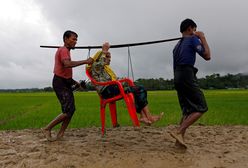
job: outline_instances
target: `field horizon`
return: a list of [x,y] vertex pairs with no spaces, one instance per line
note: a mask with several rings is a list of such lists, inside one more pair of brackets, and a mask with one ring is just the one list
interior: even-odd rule
[[[60,105],[54,93],[52,92],[43,92],[41,93],[0,93],[0,130],[10,130],[32,128],[39,128],[43,127],[60,113]],[[248,99],[248,90],[204,90],[204,92],[209,108],[208,112],[195,124],[202,125],[248,125],[248,117],[247,113],[248,105],[247,101]],[[75,92],[76,111],[69,126],[71,128],[100,127],[99,97],[96,92]],[[181,115],[180,109],[177,98],[176,91],[172,90],[173,91],[148,91],[148,100],[151,113],[158,114],[163,111],[166,115],[160,121],[154,124],[155,127],[159,127],[178,123]],[[117,102],[118,120],[121,126],[128,126],[132,125],[129,115],[126,109],[124,101],[122,100]],[[108,107],[106,109],[106,126],[111,127]]]

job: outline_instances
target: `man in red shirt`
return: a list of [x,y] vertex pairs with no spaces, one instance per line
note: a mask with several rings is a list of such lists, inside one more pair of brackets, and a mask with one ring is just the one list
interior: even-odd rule
[[[92,64],[94,59],[90,58],[89,58],[85,60],[77,61],[72,61],[71,58],[70,54],[70,50],[74,48],[77,42],[77,39],[78,35],[74,32],[69,30],[65,32],[63,36],[64,46],[59,48],[56,53],[55,58],[54,74],[53,81],[53,88],[56,94],[56,95],[60,102],[62,110],[62,113],[60,114],[53,120],[44,128],[42,130],[46,138],[50,141],[62,138],[66,129],[67,128],[72,117],[74,113],[75,109],[74,97],[72,87],[74,85],[79,83],[72,79],[73,74],[72,69],[74,67],[79,66],[85,64]],[[61,128],[60,129],[57,135],[56,139],[53,139],[51,135],[51,131],[53,127],[62,122]]]

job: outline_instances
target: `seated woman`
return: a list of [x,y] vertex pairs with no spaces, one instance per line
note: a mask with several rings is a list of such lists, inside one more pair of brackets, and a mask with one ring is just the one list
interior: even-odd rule
[[[93,58],[94,59],[94,63],[93,64],[88,66],[87,68],[91,71],[91,74],[94,79],[99,82],[104,82],[116,80],[117,78],[115,74],[110,67],[111,55],[112,54],[108,51],[110,47],[109,42],[108,44],[107,42],[103,44],[102,51],[98,51]],[[129,87],[131,86],[125,87],[125,92],[133,93],[135,100],[136,112],[140,114],[140,118],[139,121],[147,125],[150,125],[155,122],[159,120],[160,120],[164,113],[163,112],[158,115],[151,115],[150,110],[149,112],[147,97],[147,92],[144,87],[135,85],[137,86],[135,86]],[[98,85],[96,86],[95,86],[98,93],[105,99],[113,97],[119,94],[120,93],[119,89],[117,85],[113,85],[103,86]]]

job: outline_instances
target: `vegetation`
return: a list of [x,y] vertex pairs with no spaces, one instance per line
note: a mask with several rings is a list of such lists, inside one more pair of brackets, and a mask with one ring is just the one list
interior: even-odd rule
[[[220,74],[211,74],[213,75],[209,75],[204,78],[199,78],[199,84],[201,88],[206,89],[230,89],[239,88],[248,89],[248,75],[242,74],[235,74],[237,75],[228,74],[224,76],[220,76]],[[162,78],[158,78],[160,79],[140,79],[136,80],[136,83],[142,85],[149,90],[170,90],[174,89],[174,81],[173,79],[169,80],[165,80]]]
[[[207,75],[206,77],[202,78],[199,79],[199,84],[202,89],[207,89],[205,90],[212,89],[248,89],[248,75],[242,74],[235,74],[237,75],[228,74],[224,76],[220,76],[220,74],[213,74],[211,75]],[[172,79],[168,79],[166,80],[162,78],[155,79],[151,78],[152,79],[138,79],[134,82],[139,85],[143,85],[147,90],[173,90],[174,88],[174,80]],[[54,91],[52,87],[46,87],[41,89],[37,88],[33,88],[15,89],[0,89],[0,92],[16,92],[20,93],[25,92],[50,92]],[[80,91],[84,91],[95,90],[91,83],[89,81],[86,85],[87,89],[83,89]]]
[[[199,78],[199,84],[201,88],[206,90],[211,89],[248,89],[248,75],[242,74],[235,74],[237,75],[228,74],[224,76],[222,76],[219,74],[214,74],[210,75],[207,75],[207,76],[203,78]],[[151,91],[160,90],[173,90],[174,88],[174,80],[172,79],[168,79],[166,80],[162,78],[154,79],[153,78],[149,79],[141,79],[143,78],[135,80],[137,81],[134,82],[139,85],[143,85],[146,89]],[[89,82],[86,87],[90,90],[94,90],[94,88]]]
[[[58,100],[53,92],[42,92],[38,93],[0,93],[0,130],[11,129],[40,128],[44,126],[60,113],[60,108]],[[248,99],[248,90],[205,90],[204,92],[209,106],[209,110],[200,120],[197,124],[212,125],[248,125],[248,117],[247,113],[248,105],[247,101]],[[76,106],[76,111],[71,122],[70,127],[76,128],[85,127],[100,127],[99,99],[97,94],[94,92],[75,92]],[[165,126],[169,124],[175,124],[179,121],[181,114],[175,90],[171,91],[149,91],[148,94],[150,108],[153,114],[157,114],[163,110],[165,113],[165,117],[153,126]],[[127,111],[126,110],[125,105],[123,101],[119,101],[117,104],[118,112],[118,117],[119,123],[123,126],[132,125]],[[108,108],[106,112],[107,126],[111,126]]]
[[207,76],[204,78],[200,79],[200,86],[205,89],[222,89],[239,88],[244,88],[248,89],[248,75],[242,74],[235,74],[237,75],[228,74],[224,76],[220,76],[220,74],[213,74],[209,76]]

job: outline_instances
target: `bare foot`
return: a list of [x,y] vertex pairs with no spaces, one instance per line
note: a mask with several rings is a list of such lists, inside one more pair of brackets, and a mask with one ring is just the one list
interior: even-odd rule
[[58,133],[56,139],[57,140],[63,140],[64,134],[65,133]]
[[47,130],[48,129],[41,128],[41,130],[43,134],[48,141],[53,141],[51,134],[51,131]]
[[188,148],[183,145],[177,140],[176,139],[175,146],[178,148],[182,149],[186,149]]
[[150,121],[153,123],[160,120],[163,116],[164,114],[164,112],[161,112],[160,115],[156,115],[152,116],[151,117]]
[[141,118],[138,120],[148,126],[150,126],[152,122],[146,118]]
[[187,148],[186,142],[185,144],[183,137],[182,138],[182,134],[174,132],[169,132],[172,137],[176,139],[176,142],[178,146],[180,144],[181,147]]
[[63,141],[64,139],[64,137],[62,136],[57,136],[56,139],[56,141]]

